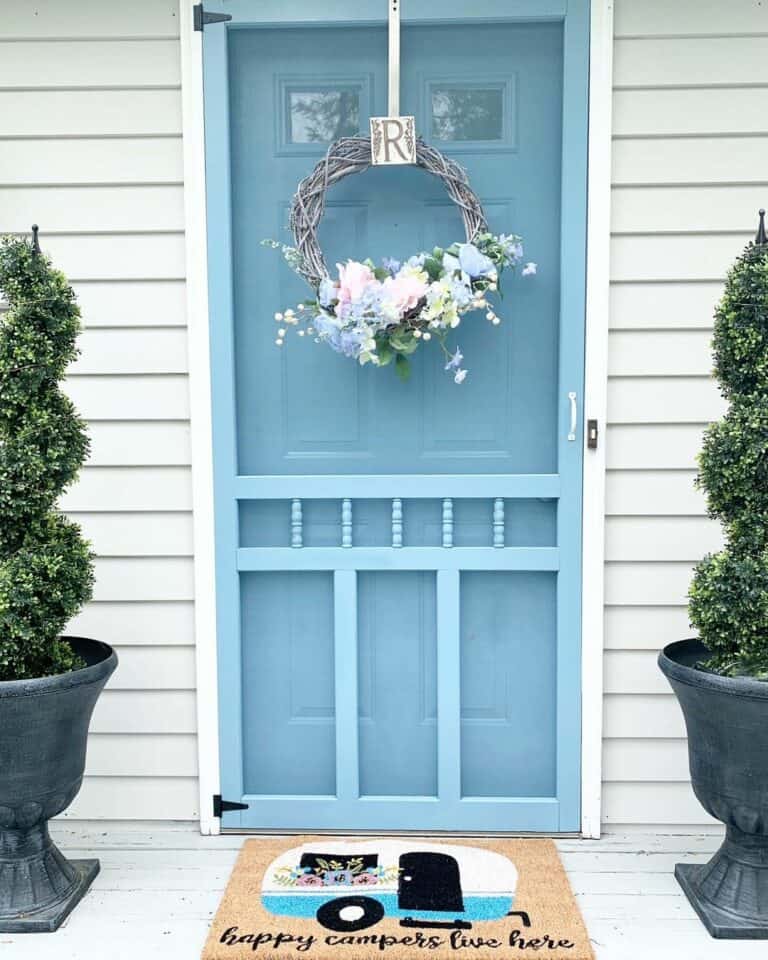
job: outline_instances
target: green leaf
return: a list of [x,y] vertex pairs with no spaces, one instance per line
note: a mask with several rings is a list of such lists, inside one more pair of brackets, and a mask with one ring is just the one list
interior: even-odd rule
[[379,362],[379,366],[385,366],[391,363],[395,355],[387,339],[382,337],[376,339],[376,351]]
[[418,346],[418,342],[414,337],[412,333],[407,331],[397,335],[393,335],[390,339],[390,343],[394,351],[401,354],[410,355],[415,352]]
[[398,353],[395,359],[395,369],[401,381],[406,382],[410,378],[411,366],[407,357],[402,354]]
[[439,278],[442,272],[442,262],[433,257],[428,257],[424,263],[424,269],[427,273],[431,281]]

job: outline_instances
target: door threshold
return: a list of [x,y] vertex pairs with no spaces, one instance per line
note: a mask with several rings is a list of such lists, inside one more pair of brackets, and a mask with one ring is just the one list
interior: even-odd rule
[[356,830],[334,829],[289,829],[278,831],[272,829],[221,827],[220,835],[234,835],[274,837],[311,835],[341,837],[391,837],[426,836],[450,839],[475,838],[580,839],[583,835],[578,831],[551,832],[546,833],[517,831],[460,831],[462,832],[439,830]]

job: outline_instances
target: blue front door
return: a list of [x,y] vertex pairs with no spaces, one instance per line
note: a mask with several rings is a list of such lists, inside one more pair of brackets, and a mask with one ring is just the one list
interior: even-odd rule
[[[537,277],[505,279],[499,328],[477,313],[463,320],[457,339],[470,373],[460,387],[445,373],[439,349],[420,348],[407,384],[390,369],[361,368],[305,337],[276,348],[274,312],[299,302],[309,292],[261,238],[292,242],[285,228],[293,191],[335,138],[367,130],[369,115],[386,115],[386,0],[221,0],[205,7],[234,14],[231,24],[206,27],[204,53],[218,575],[217,579],[222,794],[249,807],[223,816],[224,827],[312,830],[572,831],[579,828],[580,560],[585,229],[587,0],[551,0],[406,1],[403,6],[401,113],[415,115],[419,133],[466,168],[494,232],[522,233]],[[437,181],[416,168],[374,168],[332,188],[320,234],[327,260],[398,257],[463,239],[461,219]],[[573,403],[578,414],[576,440],[569,440]]]

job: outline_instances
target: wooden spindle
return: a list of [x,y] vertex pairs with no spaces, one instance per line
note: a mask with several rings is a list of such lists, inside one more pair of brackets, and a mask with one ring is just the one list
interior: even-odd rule
[[342,547],[347,548],[352,547],[352,499],[344,498],[342,502]]
[[503,548],[505,545],[505,504],[503,498],[495,498],[493,508],[493,544],[494,548]]
[[403,544],[403,520],[402,501],[399,497],[392,500],[392,548],[401,548]]
[[291,504],[291,547],[300,549],[303,545],[303,517],[302,504],[301,500],[294,498]]
[[442,500],[442,547],[449,548],[453,547],[453,501],[450,497]]

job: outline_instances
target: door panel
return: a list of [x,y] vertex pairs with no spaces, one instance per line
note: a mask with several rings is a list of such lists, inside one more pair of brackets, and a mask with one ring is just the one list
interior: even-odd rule
[[[431,5],[414,0],[402,34],[401,111],[415,114],[418,132],[467,168],[494,232],[520,232],[540,270],[534,280],[505,276],[500,328],[478,315],[465,318],[456,338],[470,372],[461,388],[446,374],[437,348],[418,350],[407,385],[386,369],[362,368],[303,338],[275,348],[274,312],[301,301],[309,291],[260,239],[291,241],[286,226],[292,193],[336,137],[367,130],[369,116],[386,114],[386,32],[377,2],[328,2],[326,22],[317,23],[317,4],[296,0],[290,15],[267,0],[219,0],[216,8],[234,13],[233,25],[206,29],[204,45],[221,706],[222,793],[249,805],[245,812],[224,814],[223,826],[272,829],[573,830],[578,826],[579,661],[581,442],[570,443],[568,392],[582,389],[587,0],[572,0],[567,16],[559,4],[477,0],[475,14],[448,0],[437,23]],[[404,256],[464,237],[460,217],[437,181],[414,167],[372,169],[339,183],[331,190],[319,236],[329,265],[349,257]]]
[[241,585],[243,644],[242,664],[245,789],[250,794],[335,794],[335,724],[333,590],[331,574],[315,572],[272,572],[245,575]]
[[[350,113],[366,126],[370,104],[378,114],[386,113],[386,34],[381,28],[234,30],[229,47],[234,263],[239,464],[243,474],[376,473],[556,472],[556,453],[562,66],[561,24],[495,25],[405,28],[402,40],[402,110],[415,113],[420,131],[436,126],[457,140],[436,141],[449,154],[456,147],[495,232],[521,231],[541,268],[535,284],[518,276],[506,277],[500,329],[476,317],[457,336],[471,373],[460,391],[443,371],[437,351],[418,351],[411,381],[403,386],[391,373],[358,367],[306,340],[291,337],[288,350],[275,351],[273,311],[307,296],[306,287],[257,239],[271,237],[290,242],[285,226],[292,192],[329,144],[323,140],[286,147],[284,128],[293,86],[304,90],[303,105],[316,108],[312,134],[350,128],[348,119],[328,118],[344,97],[360,105]],[[439,181],[412,167],[371,170],[338,183],[331,191],[319,236],[329,264],[360,255],[405,257],[417,251],[464,238],[461,217]],[[480,97],[480,121],[472,129],[472,96]],[[478,139],[482,123],[487,138],[497,129],[499,139]],[[263,118],[277,116],[274,129]]]
[[360,796],[438,796],[437,766],[436,611],[436,581],[434,572],[384,572],[362,571],[358,579],[358,599]]
[[555,719],[557,715],[555,639],[556,582],[554,573],[500,572],[462,573],[461,594],[461,718],[462,795],[467,797],[552,796],[556,790],[556,748]]

